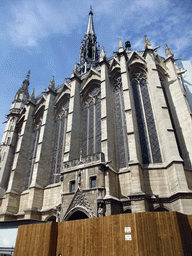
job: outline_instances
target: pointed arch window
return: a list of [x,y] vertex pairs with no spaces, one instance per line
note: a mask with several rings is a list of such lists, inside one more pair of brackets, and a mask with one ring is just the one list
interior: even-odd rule
[[31,183],[32,179],[33,171],[35,163],[37,151],[38,144],[40,132],[42,120],[41,121],[41,117],[38,122],[35,126],[33,137],[32,147],[29,163],[26,179],[25,189],[28,189]]
[[115,100],[116,120],[116,128],[117,134],[118,148],[119,162],[120,168],[122,168],[128,166],[129,157],[129,153],[127,135],[127,130],[126,121],[124,104],[124,100],[122,86],[121,76],[118,76],[115,80],[114,84],[115,96]]
[[65,146],[65,142],[67,127],[68,111],[69,105],[69,101],[68,101],[64,103],[57,117],[55,124],[55,135],[54,142],[53,157],[51,171],[51,183],[58,183],[60,180],[60,174],[62,167],[63,158]]
[[166,81],[164,77],[159,73],[161,72],[157,73],[159,74],[160,81],[163,91],[165,99],[165,103],[166,102],[169,114],[172,126],[173,127],[176,140],[178,147],[179,153],[181,157],[182,158],[183,158],[183,154],[181,148],[183,147],[181,147],[177,132],[176,133],[176,128],[174,120],[172,113],[170,104],[169,102],[167,93],[166,88]]
[[140,142],[142,158],[144,164],[155,163],[161,163],[162,159],[159,144],[153,113],[149,95],[146,76],[145,72],[139,69],[138,69],[132,74],[131,79],[131,83],[133,91],[133,96],[135,105],[136,113],[138,128]]
[[83,156],[88,155],[90,155],[101,151],[101,112],[100,91],[100,87],[95,87],[91,90],[90,90],[85,99],[83,103],[82,112],[83,116],[82,127],[82,142]]

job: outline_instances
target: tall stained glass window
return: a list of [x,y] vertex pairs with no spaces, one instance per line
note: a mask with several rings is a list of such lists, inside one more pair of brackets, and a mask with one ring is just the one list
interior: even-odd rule
[[63,157],[65,146],[65,142],[67,126],[68,113],[69,101],[65,102],[67,103],[64,103],[61,109],[61,110],[57,116],[57,119],[55,125],[55,134],[54,143],[53,156],[51,172],[51,183],[58,183],[60,180],[60,174],[62,167]]
[[153,115],[152,108],[149,95],[146,79],[146,74],[142,70],[138,69],[132,74],[131,79],[131,83],[133,91],[133,94],[136,112],[137,122],[138,126],[140,143],[141,149],[142,159],[144,164],[153,163],[161,163],[162,161],[160,149],[157,134],[155,123]]
[[120,75],[117,79],[116,78],[114,83],[115,95],[115,99],[116,119],[116,126],[118,145],[119,163],[121,168],[128,166],[129,157],[129,153],[127,136],[127,132],[126,121],[124,104],[124,100],[122,87],[121,76]]
[[94,87],[87,95],[84,100],[82,110],[83,119],[82,126],[82,140],[83,156],[88,155],[102,151],[101,150],[101,113],[100,92],[100,87]]
[[165,87],[166,87],[166,83],[164,78],[160,75],[160,72],[159,74],[160,81],[163,91],[164,95],[168,110],[169,114],[173,129],[174,129],[174,132],[178,147],[179,153],[182,159],[183,157],[183,156],[179,140],[176,130],[174,121],[173,116],[172,114],[170,105],[167,94]]
[[39,139],[41,124],[41,120],[39,120],[39,121],[36,125],[34,130],[32,146],[32,149],[30,157],[28,169],[27,174],[26,178],[27,176],[25,187],[25,189],[28,189],[30,185],[32,180],[33,170],[36,158],[37,148]]

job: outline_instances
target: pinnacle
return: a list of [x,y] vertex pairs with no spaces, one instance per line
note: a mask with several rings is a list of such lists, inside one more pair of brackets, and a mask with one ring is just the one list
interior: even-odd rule
[[171,51],[167,44],[165,44],[165,53],[167,58],[170,57],[174,57],[174,56]]
[[119,38],[119,45],[118,49],[119,47],[119,52],[120,52],[124,51],[123,44],[122,45],[122,40],[123,39]]
[[54,90],[55,86],[54,77],[53,75],[52,78],[49,84],[48,88]]
[[100,54],[100,61],[103,61],[104,60],[106,56],[106,51],[105,53],[104,48],[103,46]]
[[152,46],[146,35],[144,36],[145,38],[144,45],[145,49],[152,49]]
[[30,96],[29,97],[29,101],[34,102],[35,98],[35,90],[34,88]]

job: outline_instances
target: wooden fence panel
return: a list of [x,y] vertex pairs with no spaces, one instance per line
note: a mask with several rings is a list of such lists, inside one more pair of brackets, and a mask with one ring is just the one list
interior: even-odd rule
[[19,227],[14,256],[58,256],[59,254],[63,256],[123,256],[149,256],[182,255],[191,255],[192,249],[192,236],[191,232],[192,222],[192,216],[188,216],[174,212],[163,212],[147,213],[132,213],[97,218],[72,221],[57,223],[52,223],[29,225]]
[[14,255],[17,256],[47,256],[52,255],[50,256],[55,256],[56,243],[57,235],[57,224],[51,223],[47,223],[45,224],[35,224],[31,225],[21,226],[18,228],[18,232],[15,250]]

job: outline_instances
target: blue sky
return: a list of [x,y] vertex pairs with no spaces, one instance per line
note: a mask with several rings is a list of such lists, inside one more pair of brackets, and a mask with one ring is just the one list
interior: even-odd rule
[[94,27],[97,37],[97,41],[104,47],[108,57],[112,56],[113,52],[118,50],[118,38],[122,38],[123,43],[128,40],[131,42],[132,50],[143,50],[144,46],[144,35],[146,35],[154,47],[159,45],[162,47],[158,51],[161,56],[164,56],[164,44],[168,44],[176,58],[192,61],[192,0],[94,0],[72,0],[68,1],[54,0],[0,0],[0,51],[1,55],[0,60],[0,87],[1,91],[0,96],[0,139],[2,136],[5,126],[2,122],[6,121],[5,116],[8,112],[15,94],[21,85],[26,76],[29,69],[31,70],[29,92],[30,94],[35,87],[35,95],[38,95],[47,88],[52,77],[54,74],[56,86],[62,84],[66,77],[70,77],[75,63],[78,62],[80,45],[87,27],[88,15],[91,4],[93,8]]

